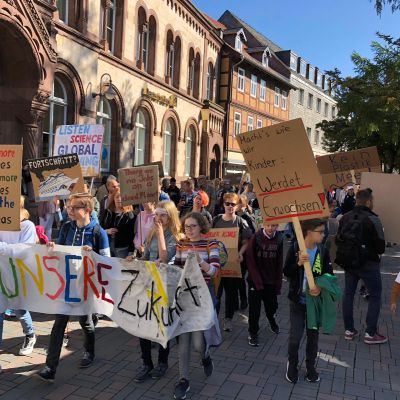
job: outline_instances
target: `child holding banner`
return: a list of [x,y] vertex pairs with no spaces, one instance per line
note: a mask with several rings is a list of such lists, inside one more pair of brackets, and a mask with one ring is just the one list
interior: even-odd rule
[[[180,224],[178,211],[173,201],[162,201],[157,204],[155,211],[154,227],[150,230],[145,243],[144,254],[141,260],[169,263],[174,258],[176,251],[176,244],[180,237]],[[157,379],[164,375],[168,367],[169,344],[168,342],[166,350],[159,344],[158,363],[154,369],[151,353],[151,341],[146,339],[140,338],[139,340],[141,349],[143,364],[134,378],[134,382],[142,382],[149,377]],[[134,257],[128,257],[131,261]]]
[[[290,382],[295,384],[298,380],[298,352],[303,333],[307,323],[306,306],[307,298],[306,294],[307,288],[307,281],[304,269],[304,263],[310,261],[313,277],[321,276],[326,273],[333,274],[332,266],[330,261],[329,252],[322,244],[325,232],[325,222],[321,219],[311,219],[302,221],[301,225],[305,243],[307,250],[307,254],[301,253],[297,241],[293,242],[288,251],[285,262],[284,271],[285,276],[289,278],[289,292],[288,297],[290,301],[290,327],[288,349],[288,360],[287,364],[286,379]],[[319,334],[318,329],[310,329],[306,328],[307,337],[306,352],[306,379],[310,382],[318,382],[320,378],[315,366],[318,349],[318,338]],[[320,288],[316,286],[309,292],[311,296],[318,296],[320,293]]]
[[[186,239],[178,242],[176,250],[175,265],[183,267],[189,254],[194,252],[196,255],[205,280],[211,291],[211,278],[217,274],[220,268],[219,249],[218,242],[205,239],[201,236],[209,231],[209,225],[203,216],[200,213],[192,212],[185,215],[182,221],[182,228],[185,233]],[[179,367],[180,379],[175,388],[174,399],[186,399],[186,393],[190,390],[189,379],[189,370],[191,347],[192,340],[195,349],[201,356],[204,372],[207,377],[211,375],[214,367],[205,338],[205,331],[197,331],[181,334],[179,337]]]
[[[69,197],[68,213],[72,221],[63,225],[58,239],[57,244],[71,246],[80,246],[86,251],[94,251],[103,256],[110,256],[110,252],[107,234],[100,226],[100,225],[90,218],[93,207],[92,195],[87,194],[75,194]],[[55,321],[51,333],[47,357],[46,358],[46,364],[42,370],[36,375],[45,381],[51,382],[54,381],[56,372],[58,365],[66,327],[70,317],[69,315],[56,314]],[[92,315],[79,316],[79,322],[84,332],[85,339],[84,344],[85,351],[79,366],[81,368],[89,367],[94,362],[95,340],[95,328]],[[48,247],[54,247],[54,242],[49,242]]]

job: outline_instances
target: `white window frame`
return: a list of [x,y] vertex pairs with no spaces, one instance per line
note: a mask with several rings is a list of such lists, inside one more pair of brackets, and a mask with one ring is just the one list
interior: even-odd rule
[[235,138],[236,136],[236,135],[241,133],[241,117],[242,117],[240,112],[235,112],[234,115],[234,131],[233,133]]
[[172,81],[174,76],[175,64],[174,66],[175,58],[175,52],[174,45],[173,41],[170,45],[166,55],[166,76],[170,78],[172,83]]
[[[301,59],[300,62],[300,67],[299,72],[302,76],[306,77],[307,71],[307,64],[305,60]],[[303,74],[302,69],[304,72]],[[304,67],[304,71],[303,68],[303,66]]]
[[262,58],[262,62],[263,66],[267,68],[268,66],[269,68],[269,55],[267,51],[264,51]]
[[[135,125],[135,145],[134,162],[134,166],[141,165],[145,163],[146,138],[146,132],[148,128],[146,125],[146,117],[144,109],[139,109],[137,113]],[[139,146],[140,141],[139,139],[139,135],[141,138],[143,134],[143,139],[144,145],[142,150]],[[140,120],[140,115],[144,116],[143,117],[143,121]]]
[[244,92],[245,90],[245,70],[242,68],[238,68],[238,75],[237,90],[241,92]]
[[274,101],[274,105],[275,107],[279,107],[280,105],[280,99],[281,93],[280,88],[276,87],[275,88]]
[[112,12],[112,25],[111,30],[108,24],[108,19],[107,17],[106,26],[106,34],[105,36],[108,42],[108,32],[109,31],[111,31],[111,44],[109,41],[108,43],[109,47],[109,51],[113,54],[115,49],[115,31],[116,13],[115,0],[114,1],[110,1],[110,5],[108,9],[108,13]]
[[[298,59],[296,55],[292,54],[290,56],[290,67],[292,70],[297,72],[297,63]],[[294,64],[294,67],[291,65]]]
[[282,110],[287,110],[287,93],[286,91],[282,91]]
[[263,127],[263,121],[261,119],[257,119],[257,126],[256,124],[257,128],[258,129]]
[[241,39],[240,34],[237,34],[235,38],[235,49],[241,53],[242,53],[242,48],[243,44]]
[[254,130],[254,117],[249,115],[247,119],[247,131],[251,131]]
[[256,75],[251,74],[251,80],[250,95],[251,97],[256,98],[257,96],[257,87],[258,79]]
[[[163,152],[164,154],[163,159],[164,175],[166,176],[170,175],[172,163],[173,162],[172,157],[173,140],[173,136],[174,122],[169,119],[168,119],[166,123],[165,128],[163,134],[164,135],[163,142]],[[169,143],[169,153],[167,150],[167,146]],[[169,125],[170,123],[170,130],[168,130]],[[167,163],[167,159],[168,157],[168,161]]]
[[193,127],[189,126],[187,130],[185,148],[185,176],[191,176],[192,161],[193,151],[193,142],[194,136]]
[[266,97],[266,81],[262,79],[260,81],[260,100],[265,101]]
[[209,63],[207,71],[206,88],[206,99],[208,100],[212,100],[211,97],[211,93],[212,93],[211,89],[213,84],[213,78],[212,74],[213,70],[213,67],[211,63]]

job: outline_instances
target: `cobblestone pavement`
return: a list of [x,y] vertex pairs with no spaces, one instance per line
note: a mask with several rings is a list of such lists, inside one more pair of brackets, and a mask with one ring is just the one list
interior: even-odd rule
[[[315,385],[304,381],[304,345],[302,349],[300,382],[295,385],[289,384],[285,379],[286,356],[289,322],[288,316],[287,285],[285,281],[283,294],[280,298],[278,317],[281,333],[276,335],[267,330],[265,316],[262,320],[260,336],[260,346],[255,349],[247,344],[247,313],[238,312],[234,318],[234,332],[224,333],[224,343],[212,353],[215,366],[214,374],[208,380],[204,377],[201,364],[193,353],[189,398],[199,400],[214,399],[218,400],[239,399],[251,400],[284,399],[300,400],[305,399],[375,399],[379,400],[400,399],[400,360],[399,317],[391,315],[388,305],[391,285],[400,266],[400,247],[388,248],[383,260],[383,303],[380,321],[380,331],[389,336],[389,344],[368,346],[359,338],[352,342],[345,341],[343,335],[343,324],[340,314],[335,335],[320,335],[318,365],[321,381]],[[133,383],[132,376],[141,364],[138,339],[117,328],[111,321],[100,321],[96,334],[96,360],[93,366],[84,370],[76,368],[82,354],[82,335],[77,321],[71,323],[70,347],[62,350],[62,358],[55,382],[51,385],[32,376],[44,362],[53,316],[34,313],[33,317],[38,339],[35,349],[31,356],[22,357],[17,355],[23,339],[20,323],[14,320],[5,322],[3,349],[0,360],[4,372],[0,375],[0,398],[24,400],[44,399],[55,400],[69,399],[73,400],[88,399],[104,400],[111,399],[171,399],[174,385],[178,377],[177,354],[175,340],[172,346],[168,371],[165,377],[157,381],[149,380],[141,384]],[[358,329],[363,332],[367,302],[357,295],[355,305],[355,317]],[[337,272],[343,284],[343,273]]]

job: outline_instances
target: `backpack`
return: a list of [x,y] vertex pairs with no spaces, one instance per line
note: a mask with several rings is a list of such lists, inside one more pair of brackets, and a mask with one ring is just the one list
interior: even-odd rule
[[365,264],[368,258],[368,253],[363,236],[363,225],[365,220],[370,216],[366,213],[352,212],[341,227],[335,239],[337,247],[335,262],[337,264],[345,270],[359,269],[361,267]]
[[[99,224],[96,224],[93,229],[93,251],[98,254],[99,254],[100,248],[100,232],[101,228]],[[59,244],[64,244],[71,226],[71,221],[66,221],[62,227],[58,241],[61,243]]]

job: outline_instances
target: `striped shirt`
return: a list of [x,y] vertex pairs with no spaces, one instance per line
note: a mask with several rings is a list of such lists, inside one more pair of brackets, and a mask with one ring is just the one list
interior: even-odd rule
[[[214,267],[215,271],[218,271],[220,268],[219,245],[217,241],[212,240],[202,239],[203,240],[191,242],[187,240],[178,242],[176,248],[175,265],[183,267],[190,252],[196,252],[202,260]],[[202,272],[207,285],[212,277],[203,271]]]

